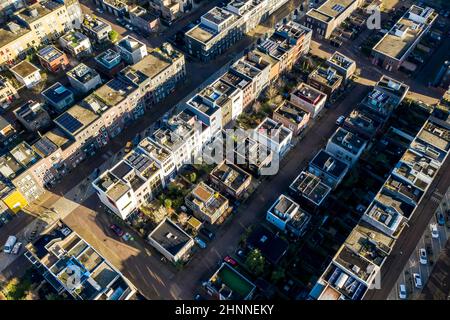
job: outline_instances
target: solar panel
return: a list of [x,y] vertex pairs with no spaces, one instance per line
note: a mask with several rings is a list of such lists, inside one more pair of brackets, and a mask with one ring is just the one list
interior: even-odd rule
[[78,120],[69,114],[67,113],[65,113],[61,115],[57,120],[65,129],[72,133],[76,132],[79,129],[84,125]]

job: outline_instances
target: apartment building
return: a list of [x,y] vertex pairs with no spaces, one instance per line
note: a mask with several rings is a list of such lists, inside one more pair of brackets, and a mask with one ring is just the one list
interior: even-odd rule
[[345,83],[346,83],[355,72],[356,70],[356,62],[348,57],[337,51],[335,51],[332,55],[327,61],[326,64],[337,71],[343,78]]
[[130,64],[135,64],[142,60],[147,54],[147,48],[144,43],[129,35],[128,35],[117,42],[116,47],[122,56],[123,60]]
[[289,187],[289,192],[293,198],[299,200],[300,204],[305,203],[305,208],[307,208],[308,203],[312,208],[316,208],[322,204],[330,193],[332,189],[319,177],[311,173],[304,171],[302,171],[291,184]]
[[296,136],[300,134],[302,130],[306,127],[309,122],[311,117],[311,113],[301,108],[293,103],[289,101],[285,100],[274,110],[272,116],[273,120],[280,123],[288,129],[292,131],[294,136]]
[[33,88],[36,84],[40,82],[42,78],[41,79],[40,69],[28,61],[24,60],[11,68],[9,69],[18,81],[29,89]]
[[389,71],[398,69],[402,65],[410,69],[406,61],[408,57],[431,27],[436,20],[438,15],[436,11],[429,7],[422,8],[413,4],[409,9],[372,49],[372,62]]
[[19,98],[19,95],[16,89],[10,82],[7,78],[0,77],[0,108],[3,109],[7,109],[13,101]]
[[[241,17],[243,21],[244,25],[244,33],[250,32],[252,30],[261,22],[267,18],[268,14],[267,10],[269,1],[267,0],[233,0],[226,5],[226,10],[231,12]],[[281,2],[287,2],[285,1],[278,1]]]
[[239,73],[235,72],[234,70],[230,69],[220,78],[223,82],[232,86],[236,88],[242,92],[242,110],[248,107],[256,98],[254,90],[254,86],[251,78]]
[[336,90],[340,87],[343,82],[343,77],[338,74],[336,70],[330,67],[319,66],[319,67],[309,74],[307,81],[309,85],[325,94],[330,98]]
[[33,132],[40,132],[47,128],[51,125],[52,121],[50,116],[47,111],[43,108],[43,104],[35,101],[30,100],[18,108],[13,111],[18,121],[24,126],[26,130]]
[[299,204],[287,196],[282,193],[278,198],[272,205],[266,213],[266,220],[282,231],[291,233],[297,236],[301,236],[305,232],[311,218],[311,215],[301,208]]
[[176,263],[186,258],[191,249],[195,245],[193,238],[177,225],[166,217],[148,236],[148,240],[150,244],[172,263]]
[[128,2],[125,0],[94,0],[95,4],[111,14],[118,17],[124,17],[125,14],[128,13]]
[[309,52],[312,33],[310,29],[294,21],[288,21],[288,22],[277,27],[275,29],[272,35],[258,46],[258,50],[267,54],[278,61],[278,72],[281,73],[291,70],[293,66],[301,56]]
[[109,77],[113,77],[120,71],[124,68],[124,62],[120,53],[112,49],[108,49],[97,55],[94,60],[95,60],[98,71],[104,74]]
[[253,131],[253,139],[261,143],[271,150],[276,155],[281,158],[290,149],[293,132],[285,127],[284,125],[275,121],[270,118],[266,117]]
[[93,182],[93,186],[101,201],[116,214],[120,217],[125,220],[140,207],[153,199],[166,185],[162,171],[156,162],[144,153],[138,150],[134,150],[129,153],[117,164],[109,170],[105,172]]
[[81,93],[86,93],[96,88],[103,83],[99,74],[95,69],[91,68],[84,64],[80,63],[69,71],[68,70],[67,75],[68,79],[71,86]]
[[312,30],[316,37],[328,39],[334,30],[336,28],[354,12],[363,2],[362,0],[326,0],[320,7],[311,9],[306,13],[305,25]]
[[167,149],[165,147],[158,144],[150,138],[147,137],[140,141],[138,146],[135,150],[138,152],[142,152],[156,162],[157,166],[161,168],[161,171],[165,181],[167,184],[169,180],[175,176],[177,168],[176,168],[172,153]]
[[[34,267],[41,273],[44,278],[59,294],[65,292],[71,296],[76,300],[129,300],[133,298],[137,291],[131,282],[126,278],[107,260],[79,235],[61,221],[58,221],[45,230],[43,234],[39,236],[37,240],[26,245],[26,249],[25,256]],[[80,272],[80,279],[74,283],[70,279],[74,272],[74,268]]]
[[185,202],[187,207],[191,209],[196,217],[202,221],[205,221],[211,224],[214,224],[225,214],[229,207],[228,199],[203,182],[200,182],[185,198]]
[[133,83],[138,86],[146,106],[148,107],[159,102],[171,93],[175,88],[176,84],[180,82],[186,76],[185,61],[184,55],[179,51],[175,49],[168,43],[164,43],[161,47],[154,48],[142,60],[135,64],[126,68],[120,72],[119,77],[127,82]]
[[50,45],[42,49],[37,52],[37,56],[40,62],[41,66],[51,72],[57,72],[63,70],[67,68],[69,64],[68,58],[66,54],[58,49],[54,46]]
[[343,124],[343,128],[351,132],[355,133],[365,139],[369,140],[375,136],[379,131],[383,123],[379,117],[367,112],[363,107],[359,106],[357,108],[353,109],[349,115],[345,119]]
[[333,189],[337,187],[342,181],[349,169],[349,165],[334,156],[326,151],[322,149],[315,156],[310,162],[308,167],[308,171],[316,176],[321,178],[324,183],[325,183]]
[[237,61],[229,68],[236,73],[247,77],[251,80],[253,87],[253,96],[258,97],[264,89],[268,86],[269,82],[270,69],[271,69],[269,64],[263,60],[257,55],[252,52]]
[[149,0],[148,3],[150,8],[158,14],[165,20],[171,22],[178,18],[182,15],[183,11],[183,3],[186,0]]
[[188,110],[195,114],[201,122],[205,124],[210,127],[211,133],[213,136],[221,131],[223,127],[222,114],[222,108],[212,102],[208,99],[204,99],[201,95],[196,95],[187,102],[187,106]]
[[89,37],[95,41],[100,42],[107,41],[109,38],[109,34],[112,30],[111,25],[108,23],[102,20],[97,17],[93,17],[89,15],[85,15],[81,27],[82,31]]
[[78,0],[57,1],[52,0],[41,1],[30,4],[16,11],[9,16],[5,26],[0,29],[0,64],[6,64],[11,65],[19,59],[24,58],[33,48],[37,48],[43,44],[58,38],[68,31],[79,27],[81,22],[81,9]]
[[130,19],[130,23],[141,31],[146,34],[150,34],[158,31],[160,27],[160,20],[158,16],[154,14],[139,6],[134,7],[130,8],[129,13]]
[[1,116],[0,117],[0,144],[1,146],[6,148],[16,140],[18,135],[16,130],[12,124],[12,123],[8,121],[8,120]]
[[199,24],[195,26],[185,34],[186,40],[186,44],[189,54],[200,59],[201,61],[206,62],[214,59],[223,53],[243,36],[245,28],[243,21],[240,16],[223,8],[215,7],[202,16]]
[[71,54],[72,56],[77,58],[87,56],[92,54],[92,48],[91,43],[88,37],[82,33],[77,31],[70,31],[58,39],[62,48]]
[[297,89],[290,93],[290,102],[294,105],[304,110],[310,114],[312,118],[315,118],[321,111],[324,107],[326,102],[327,96],[326,94],[305,83],[302,82]]
[[41,92],[41,94],[47,103],[49,103],[55,110],[55,112],[60,113],[62,112],[73,104],[75,100],[73,92],[69,89],[57,81],[56,83]]
[[354,165],[364,151],[367,145],[368,141],[364,139],[356,134],[348,131],[342,128],[338,128],[332,136],[328,141],[326,147],[326,151],[333,155],[340,160],[341,160],[350,165],[350,167]]
[[210,179],[213,185],[220,190],[234,198],[238,199],[243,197],[247,189],[250,185],[252,180],[252,176],[248,173],[237,166],[233,164],[229,164],[224,161],[220,164],[216,166],[210,174]]

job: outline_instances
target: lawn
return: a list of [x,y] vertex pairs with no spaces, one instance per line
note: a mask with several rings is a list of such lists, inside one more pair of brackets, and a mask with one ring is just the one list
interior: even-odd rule
[[220,271],[218,275],[222,282],[228,286],[232,291],[237,293],[243,298],[247,297],[248,294],[253,290],[254,286],[249,282],[243,278],[236,272],[229,267],[225,265]]

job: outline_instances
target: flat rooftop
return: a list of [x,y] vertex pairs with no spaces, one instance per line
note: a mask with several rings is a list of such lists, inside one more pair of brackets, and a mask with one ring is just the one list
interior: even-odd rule
[[140,61],[137,64],[133,65],[133,69],[141,72],[152,79],[158,75],[166,69],[182,56],[182,53],[171,47],[171,51],[167,51],[162,48],[156,48],[152,51]]
[[90,110],[79,105],[75,105],[69,109],[54,120],[55,124],[56,123],[69,132],[70,134],[75,135],[81,131],[86,127],[99,118],[97,114]]
[[241,300],[248,299],[251,295],[255,289],[255,285],[251,282],[234,268],[224,262],[220,267],[209,280],[209,284],[218,292],[222,295],[230,300]]
[[361,150],[364,149],[367,142],[365,139],[363,139],[357,135],[346,130],[342,128],[338,128],[335,132],[331,138],[331,140],[334,144],[338,145],[343,148],[347,151],[355,155]]
[[130,83],[127,83],[117,78],[114,78],[105,84],[94,91],[94,95],[103,102],[110,107],[114,107],[130,96],[138,87]]
[[342,76],[338,74],[336,70],[330,67],[326,67],[320,66],[314,70],[308,77],[310,79],[318,82],[330,87],[334,87],[335,86],[342,81],[343,77]]
[[50,63],[64,55],[66,55],[65,54],[54,46],[50,46],[52,45],[45,47],[37,52],[37,56],[43,60]]
[[251,175],[246,172],[233,164],[228,164],[224,162],[215,167],[211,173],[211,175],[233,190],[237,190],[249,179],[251,179]]
[[337,51],[335,51],[332,56],[327,61],[333,65],[346,70],[350,68],[353,65],[355,65],[355,61],[346,56],[341,53]]
[[121,39],[116,45],[124,49],[129,52],[132,52],[142,47],[146,47],[146,45],[144,43],[129,35],[127,35],[127,36]]
[[[404,56],[415,42],[424,32],[429,25],[432,24],[437,15],[432,8],[423,8],[413,5],[383,37],[373,48],[374,51],[381,53],[391,58],[402,60]],[[413,12],[414,16],[411,16],[409,12]],[[417,15],[421,17],[416,20]]]
[[60,103],[58,102],[63,101],[66,99],[71,96],[73,96],[73,92],[69,89],[60,83],[58,82],[57,82],[40,93],[42,95],[49,100],[55,103]]
[[325,281],[337,291],[343,295],[346,299],[353,300],[361,300],[368,288],[363,282],[359,280],[344,269],[338,266],[333,263],[332,262],[322,276]]
[[64,41],[69,45],[74,48],[80,45],[84,45],[80,43],[86,39],[90,39],[87,36],[80,32],[74,31],[69,31],[69,32],[62,36],[63,41]]
[[301,108],[286,100],[280,104],[280,106],[275,109],[274,112],[275,113],[287,119],[293,123],[298,124],[302,122],[305,116],[306,116],[310,113]]
[[169,219],[165,218],[149,235],[149,238],[153,239],[156,242],[161,246],[167,251],[174,256],[180,252],[192,239],[189,235]]
[[320,91],[305,83],[301,83],[291,94],[308,103],[314,105],[316,105],[323,101],[324,98],[326,98],[326,95]]
[[110,171],[107,171],[99,177],[94,183],[114,201],[116,201],[129,192],[131,188],[123,181],[116,176]]
[[[187,104],[193,107],[203,113],[209,116],[213,115],[215,113],[219,110],[218,106],[214,104],[207,103],[206,104],[201,95],[195,95],[194,97],[187,102]],[[209,97],[214,98],[214,93]]]
[[344,162],[338,159],[331,154],[326,151],[327,150],[321,149],[310,162],[310,166],[313,166],[319,169],[329,175],[337,178],[347,171],[348,165]]
[[276,143],[281,143],[285,141],[288,137],[292,135],[292,132],[282,124],[275,121],[270,118],[267,117],[255,128],[255,132],[264,136],[272,140],[274,139],[278,142]]
[[228,83],[237,88],[243,90],[252,83],[252,79],[246,76],[237,73],[230,70],[230,71],[226,72],[221,78],[224,82]]
[[203,25],[199,24],[200,25],[197,25],[187,32],[187,35],[193,38],[202,43],[206,43],[212,39],[216,34],[217,33],[213,30]]
[[9,70],[22,78],[25,78],[30,75],[36,72],[40,72],[40,69],[31,63],[25,60],[16,65]]
[[149,138],[147,137],[143,139],[142,139],[139,144],[139,148],[144,151],[148,155],[162,163],[169,159],[171,155],[170,151],[159,145],[158,145],[153,141]]
[[376,267],[373,263],[367,260],[357,253],[350,249],[346,245],[342,245],[340,250],[337,254],[334,259],[337,263],[349,271],[358,276],[358,278],[366,282],[372,277],[375,271]]
[[409,202],[406,202],[400,193],[396,193],[395,189],[391,189],[389,188],[383,187],[378,193],[375,198],[379,202],[387,206],[395,209],[399,213],[406,218],[410,218],[411,215],[415,208],[415,205]]
[[69,71],[67,73],[68,76],[74,79],[83,84],[87,83],[91,80],[99,75],[97,71],[94,69],[89,67],[83,63],[80,63]]
[[324,183],[323,183],[321,179],[313,174],[303,170],[290,186],[290,189],[314,203],[314,204],[319,205],[328,195],[331,191],[331,188]]
[[448,153],[450,146],[450,130],[447,129],[431,121],[427,121],[422,129],[416,137],[426,142],[435,147]]

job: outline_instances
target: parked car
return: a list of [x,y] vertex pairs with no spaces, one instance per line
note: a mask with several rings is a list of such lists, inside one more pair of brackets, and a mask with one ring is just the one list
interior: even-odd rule
[[339,125],[340,125],[344,122],[345,118],[345,116],[339,116],[337,120],[336,119],[336,124]]
[[399,287],[399,298],[402,299],[406,299],[407,297],[407,293],[405,284],[400,284]]
[[437,239],[439,238],[439,234],[438,229],[436,224],[430,224],[430,226],[431,234],[432,238]]
[[17,241],[17,238],[15,236],[11,235],[10,235],[7,240],[4,246],[3,250],[4,252],[10,254],[13,249],[13,248]]
[[244,249],[240,248],[237,251],[236,249],[236,254],[239,258],[244,260],[246,258],[247,254],[247,253]]
[[96,8],[95,11],[100,14],[103,14],[104,12],[105,11],[100,8]]
[[444,215],[440,212],[438,212],[437,215],[437,220],[438,224],[442,226],[445,225],[445,221],[446,223]]
[[213,240],[215,238],[215,234],[213,232],[206,228],[202,228],[200,231],[200,233],[201,233],[205,236],[210,240]]
[[13,254],[17,255],[19,253],[22,246],[22,243],[21,242],[17,242],[14,246],[11,252]]
[[224,261],[233,266],[237,266],[237,262],[229,256],[226,256],[224,259]]
[[198,301],[202,300],[205,300],[200,294],[196,294],[194,297],[194,300]]
[[127,153],[131,151],[133,145],[132,141],[128,141],[126,144],[124,151],[126,153]]
[[201,238],[197,237],[195,237],[194,240],[200,248],[204,249],[208,246],[207,245]]
[[416,288],[422,288],[422,282],[420,274],[416,273],[413,273],[414,284]]
[[124,235],[124,231],[118,226],[114,224],[112,224],[111,223],[110,228],[118,237],[122,237]]
[[420,248],[419,251],[419,260],[421,264],[426,265],[428,263],[427,252],[425,248]]

